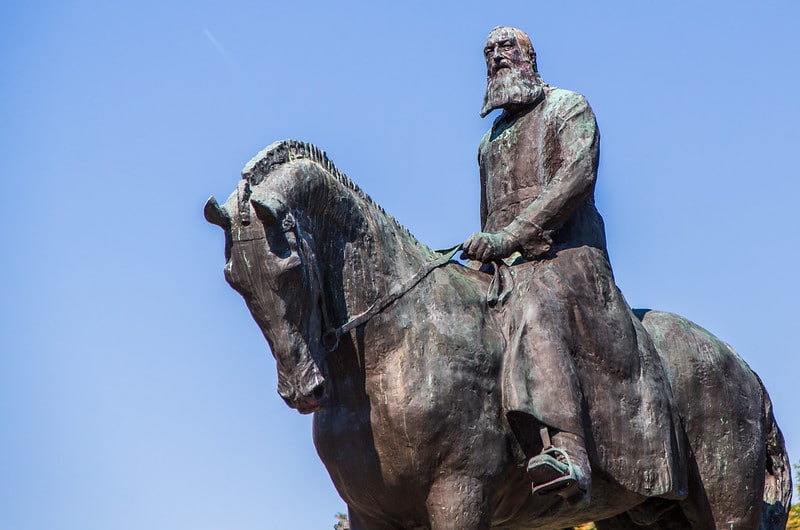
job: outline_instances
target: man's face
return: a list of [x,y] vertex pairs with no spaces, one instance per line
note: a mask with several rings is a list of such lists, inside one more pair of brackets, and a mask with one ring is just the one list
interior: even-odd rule
[[487,39],[484,49],[484,54],[487,66],[487,87],[480,115],[484,117],[493,110],[500,108],[511,110],[537,101],[543,94],[541,82],[536,72],[535,59],[526,35],[520,31],[512,28],[500,27],[492,31]]
[[509,69],[521,67],[524,61],[522,51],[514,34],[506,29],[501,29],[492,33],[487,40],[484,50],[488,76],[493,78],[501,69]]

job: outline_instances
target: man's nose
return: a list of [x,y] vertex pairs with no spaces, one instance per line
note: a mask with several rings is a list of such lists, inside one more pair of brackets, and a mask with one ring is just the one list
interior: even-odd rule
[[492,58],[495,62],[499,62],[505,58],[500,47],[495,45],[492,49]]

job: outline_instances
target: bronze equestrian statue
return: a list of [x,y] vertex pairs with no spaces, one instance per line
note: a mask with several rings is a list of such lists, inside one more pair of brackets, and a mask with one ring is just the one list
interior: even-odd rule
[[277,359],[279,395],[294,409],[314,415],[314,443],[348,509],[352,529],[560,529],[593,520],[600,529],[784,528],[791,495],[790,469],[781,434],[760,380],[730,347],[695,324],[670,313],[630,309],[615,284],[606,252],[603,222],[593,203],[599,137],[593,113],[581,95],[545,85],[537,73],[535,53],[526,34],[512,28],[495,28],[485,46],[489,84],[482,113],[504,109],[479,147],[482,230],[462,245],[465,256],[484,263],[466,267],[451,260],[458,248],[441,254],[420,243],[341,172],[317,147],[297,141],[276,142],[248,163],[236,190],[222,207],[211,197],[204,216],[225,230],[226,280],[242,295]]

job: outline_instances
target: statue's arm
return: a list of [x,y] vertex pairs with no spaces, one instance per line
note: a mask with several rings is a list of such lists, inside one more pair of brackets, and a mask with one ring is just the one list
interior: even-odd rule
[[540,195],[518,215],[504,230],[515,238],[518,246],[527,251],[526,254],[538,255],[549,250],[549,233],[559,228],[588,196],[593,193],[599,157],[599,134],[594,114],[585,98],[581,94],[574,93],[565,97],[565,101],[557,110],[551,126],[555,128],[560,149],[560,165],[548,169],[552,172]]
[[[482,231],[485,226],[488,215],[488,204],[486,190],[486,183],[487,177],[483,162],[483,153],[488,146],[491,130],[483,137],[478,150],[478,162],[480,178],[480,224]],[[481,232],[477,232],[470,237],[463,245],[462,259],[468,259],[467,266],[474,269],[480,269],[484,259],[488,259],[489,255],[478,254],[476,241],[480,234],[487,235]]]
[[483,165],[483,153],[489,149],[489,139],[493,130],[489,129],[489,131],[484,135],[478,148],[478,169],[480,170],[481,184],[481,231],[485,225],[486,227],[486,220],[489,216],[489,205],[486,199],[486,169]]
[[488,215],[488,207],[486,195],[486,174],[483,163],[481,154],[482,154],[484,147],[484,142],[489,142],[485,138],[481,143],[478,153],[478,163],[480,175],[480,225],[482,230],[485,226]]

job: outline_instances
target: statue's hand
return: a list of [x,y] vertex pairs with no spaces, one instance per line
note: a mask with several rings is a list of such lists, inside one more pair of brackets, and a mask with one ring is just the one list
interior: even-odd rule
[[474,259],[485,263],[491,261],[500,259],[508,256],[516,250],[517,243],[515,239],[511,234],[502,231],[498,233],[493,233],[477,232],[470,236],[463,245],[462,259]]

